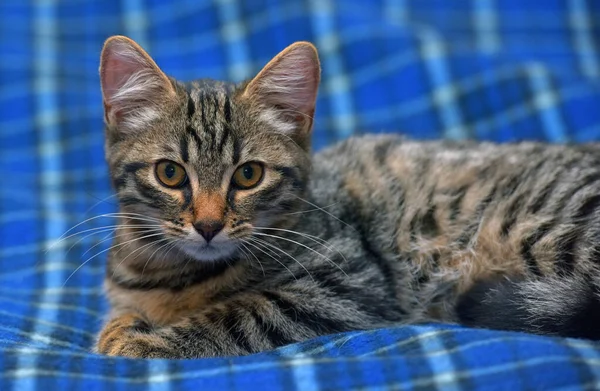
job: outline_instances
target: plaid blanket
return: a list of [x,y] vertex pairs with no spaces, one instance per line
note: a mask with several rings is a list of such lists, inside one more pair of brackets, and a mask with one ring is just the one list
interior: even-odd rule
[[[106,307],[101,291],[104,261],[109,242],[111,219],[102,215],[116,210],[103,157],[102,107],[97,73],[99,52],[104,39],[113,34],[126,34],[141,43],[167,73],[182,79],[206,77],[240,80],[257,71],[268,59],[294,40],[310,40],[320,48],[323,71],[314,138],[315,149],[360,132],[400,131],[415,138],[472,138],[494,140],[534,139],[555,142],[580,142],[600,139],[600,48],[600,2],[593,0],[471,0],[374,0],[240,1],[76,0],[27,2],[10,0],[0,2],[0,163],[4,173],[0,191],[0,389],[150,389],[157,390],[216,389],[220,390],[321,389],[597,389],[600,385],[600,346],[590,342],[436,325],[413,326],[329,336],[253,356],[183,361],[119,359],[89,353]],[[82,222],[58,244],[51,244],[71,227]]]

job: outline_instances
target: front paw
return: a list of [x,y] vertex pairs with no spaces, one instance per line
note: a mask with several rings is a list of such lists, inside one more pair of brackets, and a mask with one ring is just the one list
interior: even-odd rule
[[96,352],[110,356],[121,356],[135,358],[173,358],[173,353],[159,333],[140,317],[133,314],[127,314],[115,318],[108,322],[100,334],[96,346]]

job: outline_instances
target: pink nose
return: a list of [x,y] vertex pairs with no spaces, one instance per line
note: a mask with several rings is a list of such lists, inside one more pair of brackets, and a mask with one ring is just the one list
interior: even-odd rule
[[224,226],[222,222],[213,220],[202,220],[194,223],[194,227],[199,234],[205,239],[207,243],[211,241],[223,228]]

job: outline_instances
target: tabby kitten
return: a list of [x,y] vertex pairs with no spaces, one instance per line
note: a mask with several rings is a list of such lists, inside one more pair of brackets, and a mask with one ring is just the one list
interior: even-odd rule
[[106,125],[106,155],[121,208],[120,225],[107,263],[106,288],[112,307],[109,320],[100,334],[96,348],[99,353],[135,357],[192,358],[253,353],[331,333],[419,322],[451,322],[472,326],[587,338],[600,338],[600,152],[593,146],[562,146],[527,143],[508,145],[407,141],[393,135],[352,138],[311,158],[308,153],[320,71],[316,49],[305,41],[291,45],[270,61],[254,79],[239,85],[207,80],[182,83],[166,76],[142,48],[128,38],[116,36],[104,43],[100,69]]

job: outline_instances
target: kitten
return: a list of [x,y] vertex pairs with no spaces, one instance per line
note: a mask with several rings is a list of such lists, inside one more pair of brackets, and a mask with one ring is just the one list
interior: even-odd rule
[[488,143],[413,142],[389,135],[352,138],[310,158],[309,151],[320,69],[316,48],[304,41],[291,45],[270,61],[254,79],[239,85],[207,80],[182,83],[166,76],[144,50],[128,38],[116,36],[104,43],[100,69],[106,125],[106,156],[122,210],[107,267],[106,288],[112,310],[95,346],[99,353],[135,357],[186,358],[249,354],[331,333],[419,322],[452,322],[471,326],[600,339],[600,240],[600,154],[595,146],[562,146],[531,143],[496,145]]

